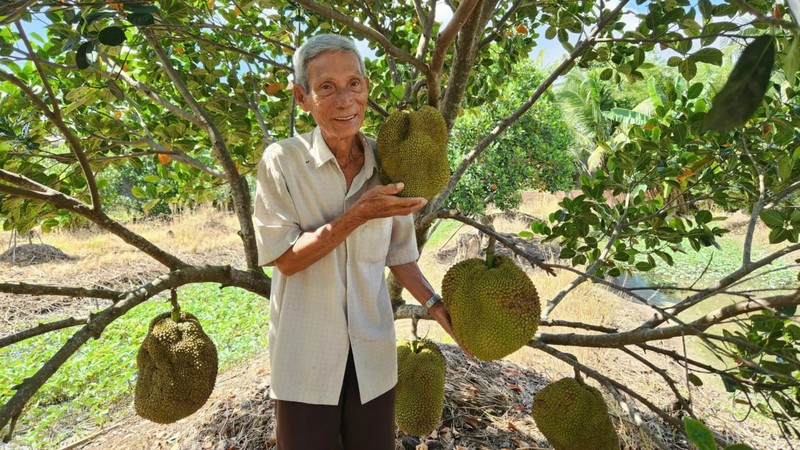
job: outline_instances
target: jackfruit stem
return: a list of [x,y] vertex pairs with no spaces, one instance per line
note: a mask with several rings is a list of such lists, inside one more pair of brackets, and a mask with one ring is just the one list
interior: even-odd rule
[[489,269],[493,268],[495,265],[495,243],[496,241],[494,237],[490,237],[486,249],[486,264]]
[[172,306],[171,313],[171,318],[175,323],[179,323],[180,321],[181,312],[177,297],[177,291],[173,288],[170,292],[170,302]]

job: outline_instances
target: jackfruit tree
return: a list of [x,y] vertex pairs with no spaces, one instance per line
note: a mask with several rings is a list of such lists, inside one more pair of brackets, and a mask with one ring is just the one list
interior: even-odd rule
[[[705,379],[719,379],[738,403],[776,421],[787,441],[799,436],[800,380],[797,269],[800,229],[800,147],[797,71],[800,60],[800,11],[796,1],[624,0],[611,2],[435,1],[220,0],[87,2],[14,0],[0,4],[0,217],[5,231],[49,230],[88,223],[121,239],[164,270],[133,287],[97,279],[98,288],[41,282],[24,283],[3,271],[0,287],[3,302],[46,296],[103,301],[90,315],[46,322],[26,321],[0,339],[0,356],[11,357],[15,343],[67,329],[73,334],[33,372],[10,374],[8,386],[0,386],[0,427],[9,440],[28,429],[24,412],[47,381],[93,338],[104,339],[103,331],[121,316],[169,290],[196,283],[217,283],[269,297],[270,279],[257,264],[251,202],[254,169],[266,144],[313,128],[312,118],[298,111],[291,98],[291,56],[298,45],[321,29],[354,37],[364,51],[371,92],[364,132],[374,137],[390,112],[436,108],[448,133],[449,176],[443,189],[416,215],[417,243],[423,253],[430,233],[443,220],[456,220],[481,231],[516,259],[526,273],[570,274],[576,278],[541,298],[539,329],[524,345],[579,369],[627,408],[609,407],[619,419],[633,424],[658,447],[661,443],[640,415],[647,414],[677,430],[684,430],[680,415],[697,418],[690,392]],[[557,177],[574,181],[573,189],[547,217],[529,218],[529,227],[512,234],[497,231],[482,204],[503,203],[514,191],[544,184],[557,161],[539,155],[569,146],[563,129],[545,125],[538,114],[570,71],[596,71],[598,80],[622,90],[632,86],[645,94],[648,108],[594,109],[616,127],[602,147],[603,160],[596,171]],[[133,231],[125,218],[178,210],[212,202],[233,212],[238,221],[244,264],[197,264]],[[720,218],[732,210],[745,213],[739,263],[714,271],[701,261],[691,280],[665,286],[677,299],[672,305],[654,304],[640,289],[613,282],[624,275],[674,271],[676,254],[705,255],[706,249],[727,246]],[[591,317],[568,322],[554,318],[559,311],[582,302],[579,288],[591,281],[653,310],[651,318],[626,329],[597,325]],[[567,352],[577,347],[604,350],[629,360],[631,368],[657,376],[662,386],[658,395],[642,396],[607,371]],[[720,360],[710,364],[656,345],[674,338],[699,340]],[[402,289],[389,277],[396,319],[427,316],[421,306],[403,303]],[[681,365],[684,374],[679,379],[646,358],[654,352]],[[544,262],[532,253],[540,240],[558,245],[558,258]],[[767,289],[750,289],[746,283],[764,275],[780,280]],[[655,69],[676,74],[663,84],[646,74]],[[766,228],[769,242],[758,248],[756,228]],[[129,214],[116,214],[113,202],[124,197]],[[550,64],[530,62],[537,53],[553,58]],[[533,64],[542,77],[525,78]],[[570,120],[551,111],[549,118]]]

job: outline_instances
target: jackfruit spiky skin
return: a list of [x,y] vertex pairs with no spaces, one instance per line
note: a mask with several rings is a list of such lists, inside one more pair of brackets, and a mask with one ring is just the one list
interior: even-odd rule
[[156,317],[151,321],[147,334],[142,343],[137,355],[138,376],[135,389],[135,408],[138,415],[157,423],[171,423],[190,415],[202,407],[213,391],[218,369],[218,358],[216,346],[204,331],[196,317],[183,311],[178,322],[173,321],[169,312]]
[[422,340],[413,342],[401,341],[397,344],[398,357],[398,380],[395,391],[395,417],[398,427],[408,435],[419,436],[425,436],[434,431],[441,421],[444,404],[444,391],[446,367],[446,360],[440,349],[431,341]]
[[607,406],[599,390],[573,378],[565,378],[550,384],[537,393],[533,401],[532,416],[538,428],[556,450],[619,450],[619,440],[615,429],[609,417]]
[[450,166],[447,158],[446,147],[448,133],[446,124],[440,112],[435,107],[423,106],[415,112],[398,111],[391,114],[383,123],[378,132],[376,149],[380,165],[379,176],[383,184],[402,182],[406,185],[397,196],[406,197],[423,197],[429,200],[442,192],[450,179]]
[[478,258],[467,259],[456,264],[447,271],[442,282],[442,297],[451,319],[454,336],[458,342],[479,359],[487,361],[498,359],[516,351],[524,345],[534,336],[540,321],[540,307],[538,294],[530,278],[508,257],[497,255],[494,260],[494,267],[489,268],[485,260]]

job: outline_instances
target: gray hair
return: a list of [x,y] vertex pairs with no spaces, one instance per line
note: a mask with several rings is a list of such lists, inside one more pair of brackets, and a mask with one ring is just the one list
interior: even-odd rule
[[355,54],[359,62],[360,70],[362,76],[366,74],[364,62],[353,40],[347,37],[334,34],[320,34],[311,38],[298,48],[293,55],[294,77],[294,84],[301,86],[304,91],[308,92],[309,88],[308,84],[307,67],[308,62],[322,53],[329,51],[342,52],[349,52]]

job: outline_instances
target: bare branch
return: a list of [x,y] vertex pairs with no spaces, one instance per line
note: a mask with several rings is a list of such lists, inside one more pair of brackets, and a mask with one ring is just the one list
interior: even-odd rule
[[737,303],[715,310],[696,320],[687,324],[654,329],[640,328],[630,331],[607,335],[547,334],[541,334],[538,339],[546,344],[592,347],[617,347],[627,345],[636,345],[651,341],[668,339],[685,335],[694,335],[701,336],[702,332],[711,326],[729,318],[757,311],[800,304],[800,291],[791,295],[773,297],[761,300],[750,300]]
[[24,283],[0,283],[0,292],[21,295],[50,295],[70,297],[95,298],[107,299],[115,301],[122,293],[117,291],[99,288],[90,288],[74,287],[51,285],[44,285]]
[[41,335],[59,330],[76,326],[83,325],[89,322],[89,317],[83,317],[79,318],[68,318],[52,322],[45,323],[41,323],[34,327],[0,338],[0,348],[4,348],[19,342]]
[[125,293],[119,301],[93,316],[33,375],[25,379],[17,388],[15,393],[0,410],[0,429],[4,428],[13,418],[19,416],[30,399],[63,364],[91,338],[98,338],[106,327],[133,308],[163,291],[189,284],[203,282],[220,283],[224,286],[237,286],[268,298],[271,285],[270,280],[260,271],[245,271],[234,269],[229,266],[185,266],[182,268],[160,276],[150,282]]
[[490,226],[484,224],[452,211],[440,210],[436,216],[439,218],[453,219],[469,225],[494,238],[514,253],[530,262],[533,265],[543,270],[550,275],[554,276],[556,275],[550,266],[542,261],[538,258],[520,248],[517,242],[515,242],[509,237],[496,231]]
[[515,13],[522,3],[522,0],[515,0],[515,1],[501,18],[494,22],[494,29],[477,44],[477,48],[481,49],[485,47],[493,41],[501,32],[502,28],[514,13]]

